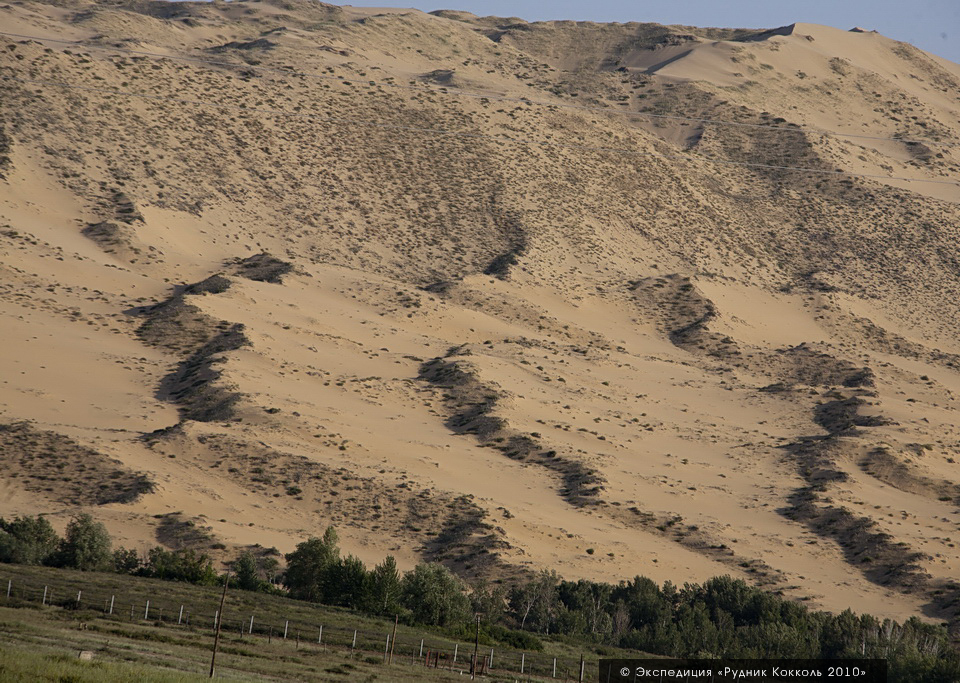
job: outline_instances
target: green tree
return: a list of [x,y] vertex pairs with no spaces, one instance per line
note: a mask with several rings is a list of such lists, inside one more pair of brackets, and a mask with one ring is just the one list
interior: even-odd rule
[[471,607],[473,612],[480,615],[486,624],[497,624],[502,621],[506,607],[506,588],[501,585],[492,585],[483,579],[474,584],[470,594]]
[[387,615],[399,614],[401,607],[400,599],[402,590],[401,577],[394,557],[388,556],[370,572],[369,583],[369,600],[368,609],[376,614]]
[[51,560],[61,540],[49,522],[42,515],[34,517],[18,517],[8,522],[0,517],[0,562],[33,565],[44,564]]
[[470,614],[470,604],[461,581],[444,566],[433,563],[421,563],[402,577],[402,603],[409,611],[414,622],[422,624],[444,626],[452,625],[466,620]]
[[147,560],[140,572],[141,575],[173,581],[181,581],[201,585],[214,585],[217,581],[217,575],[208,556],[191,549],[182,549],[173,551],[157,546],[149,551]]
[[328,569],[327,595],[327,601],[332,604],[358,609],[365,607],[368,603],[369,576],[365,566],[359,558],[352,555],[339,559]]
[[559,576],[553,571],[542,570],[536,577],[524,584],[514,587],[510,592],[509,599],[510,611],[521,630],[528,628],[541,632],[549,632],[557,610],[557,586],[559,582]]
[[264,581],[260,578],[260,574],[257,560],[253,553],[248,550],[241,554],[233,564],[233,569],[237,588],[250,591],[260,591],[263,587]]
[[292,597],[317,602],[326,602],[330,596],[329,584],[331,568],[337,563],[339,556],[338,537],[333,527],[328,527],[322,539],[312,538],[298,544],[294,551],[286,555],[287,567],[284,578],[284,583],[288,588]]
[[112,568],[113,562],[110,536],[103,524],[94,520],[91,515],[85,513],[76,516],[68,523],[64,539],[60,544],[56,556],[56,563],[60,566],[78,569],[82,571],[94,571]]
[[113,570],[118,573],[125,574],[137,574],[142,567],[142,563],[138,554],[135,550],[126,548],[122,546],[113,551]]

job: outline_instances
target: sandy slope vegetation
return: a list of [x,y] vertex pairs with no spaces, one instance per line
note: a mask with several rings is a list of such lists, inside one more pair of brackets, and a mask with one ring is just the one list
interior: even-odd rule
[[956,611],[960,498],[958,244],[960,68],[880,36],[801,24],[770,31],[521,21],[447,12],[353,10],[314,2],[158,3],[18,2],[0,7],[0,50],[0,378],[1,514],[48,512],[62,524],[78,508],[91,509],[127,545],[275,546],[284,551],[333,522],[348,550],[371,562],[393,552],[408,566],[422,558],[445,561],[468,577],[554,567],[564,576],[614,580],[639,574],[680,582],[729,573],[827,608],[946,618]]

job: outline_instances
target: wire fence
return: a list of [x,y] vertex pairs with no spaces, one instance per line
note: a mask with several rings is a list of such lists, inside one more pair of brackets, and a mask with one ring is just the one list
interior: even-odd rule
[[[381,630],[324,623],[320,615],[313,624],[296,614],[290,618],[259,614],[255,608],[233,606],[225,607],[222,617],[215,599],[187,602],[171,601],[162,597],[130,597],[95,589],[91,590],[49,582],[32,584],[0,575],[0,602],[10,606],[46,606],[97,613],[95,618],[123,622],[178,628],[196,633],[208,632],[213,637],[219,624],[222,633],[262,643],[284,645],[321,654],[327,651],[366,657],[368,662],[425,666],[469,674],[474,665],[479,675],[507,676],[522,680],[591,681],[594,677],[588,674],[584,657],[576,658],[483,645],[477,646],[475,642],[452,642],[436,637],[396,633],[394,624]],[[233,590],[227,594],[242,595],[245,591]]]

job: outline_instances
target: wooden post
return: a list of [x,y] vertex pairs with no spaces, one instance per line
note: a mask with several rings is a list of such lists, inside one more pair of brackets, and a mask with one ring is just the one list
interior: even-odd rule
[[355,649],[356,646],[357,632],[356,628],[353,635],[353,639],[351,649],[351,653],[353,653]]
[[423,658],[423,653],[424,639],[421,639],[420,648],[419,657]]
[[521,665],[520,670],[521,676],[524,672],[525,666],[525,653],[521,653]]
[[183,614],[184,607],[185,606],[181,605],[179,611],[178,620],[177,625],[181,625]]
[[481,618],[478,613],[476,620],[476,630],[475,649],[471,665],[471,679],[475,678],[477,674],[478,653],[479,643],[480,624]]
[[144,621],[147,621],[149,616],[149,606],[150,602],[148,599],[146,602],[144,617]]
[[323,624],[319,627],[318,644],[322,644],[322,640]]
[[44,590],[42,602],[43,605],[46,605],[47,595],[48,591],[48,587],[44,585]]
[[386,637],[385,647],[384,660],[384,664],[386,664],[389,650],[390,640],[390,634],[388,633]]
[[284,640],[287,639],[289,621],[288,619],[285,623],[283,638]]
[[491,650],[489,662],[489,669],[493,670],[492,669],[493,667],[494,655],[494,649],[495,648],[491,647]]
[[109,610],[108,614],[113,615],[115,595],[111,595]]
[[213,679],[215,671],[215,661],[218,649],[220,637],[220,627],[222,620],[220,617],[224,606],[227,589],[229,581],[230,572],[228,570],[225,575],[222,596],[221,594],[220,608],[217,613],[216,629],[214,645],[211,660],[210,673],[209,677]]
[[553,660],[553,672],[552,677],[555,678],[556,678],[556,663],[557,661],[555,657]]
[[395,644],[396,638],[396,634],[398,622],[398,615],[395,615],[395,622],[391,639],[391,645],[390,650],[389,663],[392,664]]
[[583,683],[584,679],[585,671],[585,666],[584,657],[581,653],[580,663],[579,680],[580,683]]
[[8,582],[7,594],[6,596],[8,600],[11,597],[12,587],[12,580],[11,578]]
[[216,612],[215,610],[215,615],[213,628],[216,630],[218,626],[219,622],[220,613],[218,609]]
[[78,590],[78,592],[76,600],[76,604],[78,608],[80,607],[81,603],[81,598],[82,590]]
[[251,615],[249,625],[248,633],[252,635],[252,633],[254,622],[254,617],[255,616]]

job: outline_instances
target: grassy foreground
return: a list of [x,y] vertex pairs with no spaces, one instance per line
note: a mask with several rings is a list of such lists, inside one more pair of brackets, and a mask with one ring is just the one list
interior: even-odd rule
[[[207,680],[213,639],[212,618],[219,604],[219,589],[120,575],[16,565],[0,565],[0,681],[182,681]],[[318,606],[282,597],[232,590],[227,595],[217,668],[219,679],[265,681],[315,680],[320,681],[428,681],[463,680],[461,670],[468,669],[473,643],[452,640],[439,632],[399,625],[392,664],[384,664],[385,637],[394,627],[393,621],[367,617],[345,610]],[[542,653],[522,653],[497,646],[495,667],[486,681],[543,680],[576,680],[580,651],[567,644],[548,640]],[[447,670],[422,667],[421,642],[424,651],[442,651]],[[596,654],[587,653],[587,681],[596,679]],[[78,660],[80,651],[93,651],[93,662]],[[104,613],[112,595],[115,599],[113,616]],[[557,658],[557,679],[552,679],[552,659]],[[180,604],[185,605],[183,623],[178,625]],[[524,676],[518,675],[521,655],[524,659]],[[143,619],[147,599],[150,603],[149,619]],[[250,616],[254,619],[254,635],[249,634]],[[480,654],[489,653],[491,646],[481,645]],[[455,667],[451,660],[455,648],[459,656]],[[41,604],[45,586],[49,605]],[[320,624],[323,628],[323,644],[318,644]],[[12,581],[10,598],[6,597],[8,581]],[[78,591],[82,594],[79,608],[75,603]],[[351,646],[356,629],[356,650]],[[288,638],[281,637],[286,626]]]
[[172,671],[163,671],[156,668],[109,662],[90,662],[80,661],[74,656],[63,654],[30,652],[18,647],[2,647],[0,651],[0,679],[8,683],[64,682],[69,681],[73,683],[124,683],[135,680],[150,683],[182,683],[205,680],[202,676]]
[[[57,607],[37,609],[0,607],[0,679],[6,683],[13,681],[101,682],[120,681],[145,681],[165,683],[207,680],[212,640],[207,634],[194,631],[174,632],[172,628],[143,624],[111,623],[101,620],[79,622],[76,618],[92,616],[68,612]],[[408,662],[384,665],[381,658],[363,652],[352,655],[348,651],[302,648],[274,639],[272,643],[243,643],[236,634],[222,637],[216,672],[219,679],[246,681],[335,680],[380,681],[438,681],[460,679],[459,673],[413,666]],[[83,649],[94,652],[94,661],[80,661],[78,655]]]

